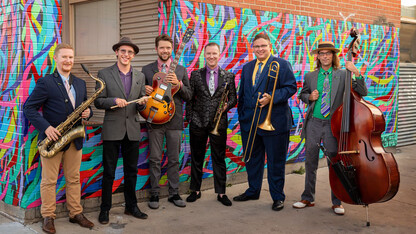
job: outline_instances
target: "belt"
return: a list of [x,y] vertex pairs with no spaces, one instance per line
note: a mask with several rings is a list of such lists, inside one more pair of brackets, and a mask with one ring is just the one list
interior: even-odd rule
[[325,123],[332,121],[329,119],[322,119],[311,116],[310,119],[313,119],[314,121],[325,122],[327,122]]

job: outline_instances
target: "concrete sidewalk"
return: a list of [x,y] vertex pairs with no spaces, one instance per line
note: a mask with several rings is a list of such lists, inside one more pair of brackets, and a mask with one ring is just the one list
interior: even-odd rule
[[[97,225],[91,230],[79,227],[78,225],[69,223],[68,218],[60,218],[54,221],[58,233],[188,233],[350,233],[354,232],[367,233],[415,233],[416,229],[416,155],[416,146],[409,146],[396,149],[395,157],[399,165],[401,180],[399,191],[393,199],[384,203],[373,204],[369,205],[371,227],[366,227],[366,211],[362,206],[344,204],[346,211],[345,216],[336,216],[331,209],[329,180],[327,167],[318,169],[316,203],[315,207],[299,210],[292,208],[292,204],[300,199],[304,184],[304,175],[292,174],[286,175],[285,191],[286,195],[285,208],[279,212],[271,210],[272,201],[268,191],[267,180],[263,180],[263,191],[258,201],[234,202],[232,207],[225,207],[218,202],[213,189],[202,191],[202,198],[193,203],[188,203],[186,208],[179,208],[168,202],[166,198],[162,199],[158,210],[149,209],[146,202],[139,203],[139,208],[150,216],[147,220],[139,220],[123,214],[125,208],[121,207],[113,208],[110,212],[110,222],[107,226],[98,223],[98,212],[93,212],[85,215]],[[43,233],[40,222],[25,226],[0,215],[0,233]],[[227,195],[231,198],[245,191],[248,183],[242,183],[227,188]],[[184,200],[186,195],[181,195]]]

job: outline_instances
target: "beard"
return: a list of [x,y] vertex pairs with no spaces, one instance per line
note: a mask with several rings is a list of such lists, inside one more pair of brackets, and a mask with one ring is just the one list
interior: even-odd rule
[[164,54],[160,55],[158,55],[159,59],[164,62],[168,61],[171,57],[171,55],[170,54],[166,55],[166,58],[163,58]]

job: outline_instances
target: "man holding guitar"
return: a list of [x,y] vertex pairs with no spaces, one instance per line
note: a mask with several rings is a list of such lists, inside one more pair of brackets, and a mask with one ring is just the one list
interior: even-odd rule
[[[183,128],[183,102],[191,99],[191,92],[189,86],[189,81],[185,67],[177,64],[181,51],[179,49],[174,62],[171,58],[173,47],[173,41],[170,36],[163,34],[155,38],[155,44],[158,57],[156,61],[143,67],[142,72],[144,73],[146,82],[146,95],[150,95],[155,100],[158,94],[165,92],[159,99],[164,103],[162,107],[152,107],[150,99],[146,109],[152,109],[149,116],[146,117],[148,122],[149,146],[150,150],[149,161],[149,170],[151,189],[151,196],[148,204],[151,209],[159,209],[159,194],[160,188],[159,183],[161,172],[161,163],[164,138],[166,138],[166,153],[168,161],[167,169],[167,173],[169,189],[169,196],[168,201],[179,207],[185,207],[186,203],[181,198],[178,193],[179,181],[179,157],[181,141],[181,136]],[[167,121],[157,122],[153,117],[155,112],[164,107],[175,109],[173,114],[167,113]],[[162,111],[157,114],[162,114],[170,111]],[[170,91],[174,94],[166,93]],[[183,39],[182,43],[186,43]]]

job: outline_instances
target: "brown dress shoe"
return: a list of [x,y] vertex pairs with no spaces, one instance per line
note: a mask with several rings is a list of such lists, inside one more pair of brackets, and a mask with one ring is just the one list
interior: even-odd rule
[[47,233],[52,234],[56,233],[56,230],[54,226],[54,219],[51,217],[45,217],[42,224],[42,230]]
[[78,223],[81,227],[90,228],[94,227],[94,223],[93,223],[86,218],[82,213],[76,215],[68,220],[72,223]]

